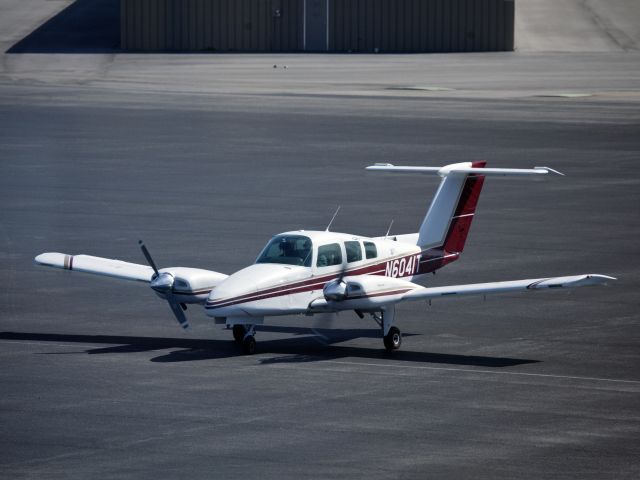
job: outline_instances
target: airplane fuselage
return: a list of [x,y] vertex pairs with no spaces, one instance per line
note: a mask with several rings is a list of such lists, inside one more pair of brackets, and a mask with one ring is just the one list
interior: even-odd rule
[[[369,238],[340,233],[317,231],[296,231],[283,233],[274,237],[254,264],[232,274],[211,291],[205,304],[207,314],[227,323],[260,323],[262,317],[279,315],[313,313],[318,311],[320,301],[324,310],[360,309],[366,311],[378,307],[375,298],[392,294],[402,287],[402,281],[411,281],[433,271],[458,257],[458,253],[448,254],[440,250],[425,250],[398,237]],[[362,275],[378,277],[378,284],[364,286],[368,291],[363,293],[357,301],[341,302],[339,306],[322,303],[324,286],[341,276],[356,278]],[[286,249],[289,241],[294,247],[298,245],[302,252],[285,252],[281,247],[278,254],[265,257],[265,252],[279,243]],[[381,283],[379,277],[390,279]]]

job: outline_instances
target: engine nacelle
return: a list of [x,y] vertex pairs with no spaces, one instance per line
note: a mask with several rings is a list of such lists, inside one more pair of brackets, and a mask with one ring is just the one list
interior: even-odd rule
[[347,285],[343,279],[337,279],[327,283],[324,287],[323,292],[324,298],[328,301],[342,301],[345,299],[347,292]]
[[[179,303],[204,303],[212,289],[222,282],[228,275],[213,271],[201,269],[185,267],[169,267],[160,269],[158,279],[164,276],[170,275],[174,279],[171,283],[171,292]],[[166,298],[161,291],[155,291],[162,298]],[[164,282],[162,287],[167,288],[164,284],[169,282]]]
[[351,309],[365,311],[378,311],[381,307],[401,300],[404,294],[419,287],[418,285],[401,279],[382,276],[368,275],[344,277],[341,282],[334,280],[326,285],[324,291],[325,298],[313,301],[308,307],[312,310],[329,311]]

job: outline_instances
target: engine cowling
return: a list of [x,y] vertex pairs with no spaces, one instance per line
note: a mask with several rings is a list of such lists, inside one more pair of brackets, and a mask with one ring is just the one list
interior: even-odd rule
[[347,283],[342,279],[337,279],[327,283],[323,288],[323,293],[325,300],[330,301],[338,302],[344,300],[346,296],[347,292]]
[[161,298],[166,299],[168,294],[172,294],[181,303],[204,303],[211,290],[229,276],[213,271],[201,269],[185,267],[171,267],[159,270],[157,275],[152,279],[150,286]]
[[346,277],[329,282],[323,287],[324,301],[315,301],[310,305],[310,309],[339,309],[376,310],[384,305],[397,302],[409,291],[420,287],[416,284],[400,279],[382,276],[366,275]]

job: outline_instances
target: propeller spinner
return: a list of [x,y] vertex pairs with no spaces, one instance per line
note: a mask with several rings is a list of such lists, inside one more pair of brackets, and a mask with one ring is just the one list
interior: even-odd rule
[[345,275],[346,271],[346,266],[343,266],[339,276],[337,278],[326,283],[323,288],[323,295],[327,301],[333,301],[337,302],[345,299],[347,295],[347,284],[344,280]]
[[184,330],[190,326],[184,312],[186,305],[178,303],[173,293],[173,287],[175,279],[173,275],[169,272],[159,272],[157,267],[143,241],[139,239],[139,245],[148,263],[155,272],[150,283],[150,287],[162,297],[167,300],[172,311],[177,320]]

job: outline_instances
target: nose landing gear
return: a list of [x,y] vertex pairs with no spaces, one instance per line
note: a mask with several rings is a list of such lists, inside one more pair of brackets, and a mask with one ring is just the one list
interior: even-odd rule
[[255,330],[254,325],[237,324],[233,326],[233,335],[235,342],[242,345],[243,351],[244,354],[251,355],[255,353],[256,347],[255,334]]
[[255,353],[256,347],[256,343],[255,339],[253,335],[247,335],[244,339],[242,343],[243,351],[243,353],[247,355],[251,355]]

